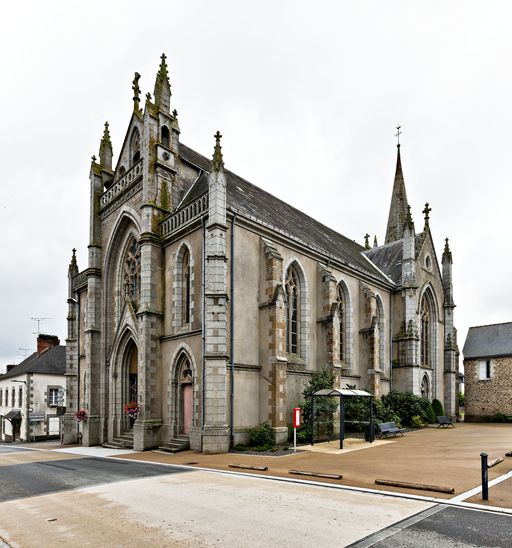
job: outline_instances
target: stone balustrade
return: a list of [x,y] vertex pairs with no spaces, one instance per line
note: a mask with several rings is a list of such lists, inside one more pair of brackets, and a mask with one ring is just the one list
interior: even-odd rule
[[189,204],[167,218],[161,223],[161,236],[166,237],[180,227],[202,215],[208,208],[208,195],[205,193],[194,201]]
[[121,193],[129,188],[142,177],[143,171],[143,167],[142,165],[143,159],[140,159],[125,175],[120,178],[107,190],[103,193],[100,199],[101,208],[105,208],[109,204],[115,200]]

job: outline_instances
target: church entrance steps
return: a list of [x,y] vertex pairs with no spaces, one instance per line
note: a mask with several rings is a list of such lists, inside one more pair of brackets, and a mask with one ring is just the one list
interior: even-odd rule
[[171,453],[179,453],[177,452],[188,450],[190,445],[189,442],[189,437],[179,436],[174,438],[160,446],[159,445],[159,450]]
[[108,442],[103,443],[103,447],[114,449],[133,449],[133,432],[125,432],[112,440],[106,441]]

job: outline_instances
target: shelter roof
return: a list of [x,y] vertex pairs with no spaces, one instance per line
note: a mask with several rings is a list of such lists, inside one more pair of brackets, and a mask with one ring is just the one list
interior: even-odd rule
[[315,392],[312,396],[322,396],[355,397],[374,397],[368,392],[363,390],[355,389],[341,389],[333,388],[331,389],[322,389]]

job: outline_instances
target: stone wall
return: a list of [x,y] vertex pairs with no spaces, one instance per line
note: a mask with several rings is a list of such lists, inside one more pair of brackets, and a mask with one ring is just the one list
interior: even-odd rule
[[465,382],[465,420],[469,422],[476,422],[487,419],[497,413],[512,415],[512,357],[490,359],[490,379],[479,380],[480,360],[464,360]]

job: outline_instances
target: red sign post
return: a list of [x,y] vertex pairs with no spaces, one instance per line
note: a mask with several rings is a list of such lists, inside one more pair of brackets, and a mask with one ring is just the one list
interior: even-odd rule
[[296,434],[297,428],[301,426],[300,425],[301,410],[299,407],[295,407],[293,412],[294,428],[294,452],[296,452]]

